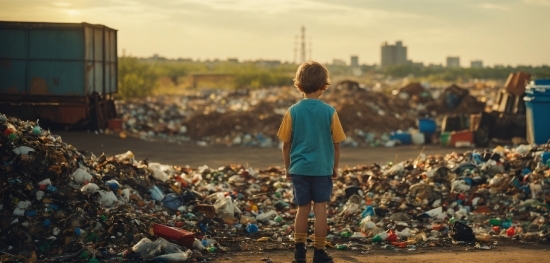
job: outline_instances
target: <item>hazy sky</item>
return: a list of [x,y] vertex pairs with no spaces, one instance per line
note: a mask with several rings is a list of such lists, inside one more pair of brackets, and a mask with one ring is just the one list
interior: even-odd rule
[[387,40],[391,44],[400,39],[407,46],[409,59],[418,62],[442,64],[447,56],[460,56],[461,66],[469,66],[471,60],[482,60],[485,65],[535,65],[550,64],[550,0],[157,0],[61,0],[57,1],[37,0],[0,0],[0,20],[58,22],[85,22],[104,25],[117,29],[119,54],[124,50],[129,54],[137,56],[149,56],[156,53],[171,58],[181,57],[194,59],[235,58],[241,60],[270,59],[286,61],[293,61],[296,36],[300,35],[300,27],[305,25],[307,48],[312,47],[311,58],[324,63],[343,58],[348,64],[351,55],[357,55],[361,64],[380,64],[380,45]]

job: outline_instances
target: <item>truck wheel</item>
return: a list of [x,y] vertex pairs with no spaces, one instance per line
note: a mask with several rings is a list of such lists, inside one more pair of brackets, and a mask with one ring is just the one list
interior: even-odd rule
[[484,126],[481,126],[483,127],[479,127],[475,132],[474,130],[474,142],[476,145],[476,147],[484,147],[488,145],[489,143],[489,131],[488,127]]

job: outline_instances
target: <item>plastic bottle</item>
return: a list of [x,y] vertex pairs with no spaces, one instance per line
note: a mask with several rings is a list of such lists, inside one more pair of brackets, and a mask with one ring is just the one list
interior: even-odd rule
[[508,237],[512,237],[515,236],[516,232],[516,228],[515,227],[511,227],[506,230],[506,234]]
[[269,220],[270,218],[275,217],[277,216],[277,212],[273,210],[266,213],[263,213],[256,216],[256,219],[259,221]]
[[351,237],[352,233],[348,231],[342,231],[340,234],[341,237],[343,238],[347,238]]
[[500,218],[492,218],[489,220],[489,224],[493,226],[500,226],[502,223]]
[[362,212],[361,217],[364,218],[367,216],[373,216],[374,214],[374,210],[372,206],[367,206],[365,210]]
[[18,133],[12,133],[8,135],[8,139],[11,141],[15,141],[19,138],[17,134]]
[[398,237],[393,231],[389,230],[387,233],[387,236],[386,241],[391,242],[396,242]]
[[512,225],[512,221],[510,218],[505,221],[501,223],[502,227],[506,229],[511,227]]
[[455,220],[455,218],[453,217],[451,217],[448,222],[450,226],[451,225],[454,224]]
[[372,238],[372,242],[381,242],[386,240],[388,236],[389,235],[385,232],[382,232],[378,234]]
[[32,133],[35,135],[40,135],[42,132],[42,130],[40,126],[38,125],[37,125],[33,127]]
[[341,244],[337,246],[337,250],[344,250],[348,249],[348,246],[344,244]]

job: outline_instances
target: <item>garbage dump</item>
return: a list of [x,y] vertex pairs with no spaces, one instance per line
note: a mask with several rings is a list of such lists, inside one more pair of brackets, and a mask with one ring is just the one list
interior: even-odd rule
[[[232,251],[292,250],[293,220],[296,212],[290,183],[284,179],[282,166],[257,169],[240,165],[228,165],[220,167],[182,167],[148,162],[145,156],[139,158],[129,151],[112,156],[94,155],[87,156],[55,135],[31,121],[24,121],[0,114],[0,173],[1,179],[0,230],[0,260],[28,262],[114,262],[127,261],[186,262],[209,261]],[[549,243],[550,173],[550,145],[521,145],[514,148],[498,147],[481,151],[452,152],[444,156],[419,154],[418,158],[398,162],[378,163],[342,168],[340,177],[335,181],[329,214],[328,248],[368,253],[376,249],[412,250],[439,247],[465,246],[476,249],[491,249],[502,244],[521,242]]]
[[[117,110],[124,124],[125,133],[150,140],[161,139],[177,142],[192,141],[202,145],[218,144],[257,147],[273,147],[278,145],[276,133],[286,110],[300,98],[300,94],[292,87],[232,91],[224,90],[203,90],[179,96],[157,96],[138,101],[117,101]],[[369,145],[383,145],[390,133],[399,130],[405,131],[415,127],[417,119],[426,117],[441,118],[446,114],[459,112],[465,114],[480,113],[485,105],[469,94],[467,90],[454,85],[446,89],[444,96],[438,100],[433,99],[431,94],[419,85],[408,84],[397,96],[381,92],[377,92],[355,86],[336,84],[323,94],[322,100],[335,106],[338,112],[343,127],[349,133],[344,145],[358,146]]]

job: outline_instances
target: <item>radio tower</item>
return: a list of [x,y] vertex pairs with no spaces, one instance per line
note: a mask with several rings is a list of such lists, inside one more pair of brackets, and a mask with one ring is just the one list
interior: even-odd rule
[[294,59],[293,61],[295,65],[297,63],[297,59],[298,45],[298,40],[299,36],[297,35],[295,35],[294,48]]
[[312,60],[312,38],[310,35],[309,40],[309,44],[308,42],[309,48],[308,50],[309,60]]
[[302,63],[306,61],[306,55],[305,38],[305,28],[306,27],[302,26],[301,31],[301,42],[300,59],[301,59],[300,63]]

